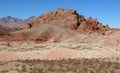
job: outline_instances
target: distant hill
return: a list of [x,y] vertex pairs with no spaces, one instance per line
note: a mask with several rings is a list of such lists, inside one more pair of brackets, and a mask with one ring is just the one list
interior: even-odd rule
[[17,18],[10,16],[5,16],[7,17],[0,18],[0,31],[5,32],[9,32],[19,30],[21,30],[24,25],[28,22],[35,18],[35,16],[32,16],[24,20],[22,19]]
[[36,16],[32,16],[24,20],[24,22],[28,22],[36,18]]
[[8,17],[4,17],[0,19],[0,23],[13,23],[18,22],[22,22],[22,19],[15,18],[10,16],[6,16]]
[[0,19],[0,25],[7,27],[19,27],[24,25],[26,23],[21,19],[16,18],[9,16],[1,18]]
[[21,27],[25,25],[26,23],[35,18],[35,16],[30,17],[24,20],[22,19],[16,18],[11,16],[7,16],[7,17],[0,18],[0,25],[4,26],[5,27],[13,27],[11,28],[16,27]]

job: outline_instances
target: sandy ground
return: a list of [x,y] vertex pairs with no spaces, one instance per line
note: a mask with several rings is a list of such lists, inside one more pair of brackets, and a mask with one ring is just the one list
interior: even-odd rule
[[[73,41],[72,40],[71,38],[72,43],[68,41],[70,41],[70,39],[66,40],[66,42],[56,43],[51,43],[49,42],[50,43],[36,44],[30,44],[26,42],[22,44],[20,45],[22,46],[17,46],[9,47],[4,45],[0,45],[0,61],[5,61],[16,60],[21,59],[19,60],[33,59],[48,60],[46,59],[51,60],[61,59],[72,58],[70,59],[77,58],[117,58],[115,57],[120,58],[120,37],[119,39],[120,35],[119,36],[120,32],[120,31],[115,31],[115,32],[109,35],[105,35],[105,36],[94,34],[93,36],[93,34],[86,36],[88,35],[76,35],[79,36],[80,40],[77,39]],[[15,41],[14,44],[16,43],[17,44]]]
[[19,60],[23,60],[30,59],[28,60],[34,59],[47,60],[47,59],[50,60],[58,59],[69,58],[73,58],[77,57],[78,53],[77,51],[68,49],[53,49],[51,50],[46,50],[42,51],[40,50],[32,51],[18,52],[1,52],[0,55],[0,61],[5,61],[16,60],[21,59]]
[[[22,52],[18,51],[14,52],[15,51],[7,52],[9,51],[1,52],[0,53],[0,61],[4,61],[19,60],[24,60],[28,59],[30,60],[34,59],[45,60],[57,60],[71,58],[71,59],[78,58],[76,59],[81,58],[114,58],[112,57],[118,58],[116,57],[120,58],[120,51],[119,51],[115,49],[111,49],[107,48],[106,49],[104,48],[96,47],[90,46],[92,47],[88,46],[90,47],[84,47],[81,49],[77,48],[79,49],[70,49],[70,47],[66,48],[65,45],[63,49],[63,47],[48,49],[42,50],[38,50],[24,51],[20,51]],[[74,46],[73,44],[74,48],[76,48],[75,44]]]

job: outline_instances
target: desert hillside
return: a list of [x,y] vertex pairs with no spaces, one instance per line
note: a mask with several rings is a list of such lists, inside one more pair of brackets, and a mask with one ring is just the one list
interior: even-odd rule
[[[40,16],[36,17],[37,18],[32,17],[28,19],[29,21],[23,26],[21,30],[17,30],[13,32],[7,32],[3,30],[1,26],[1,31],[2,29],[0,39],[1,48],[0,50],[3,51],[7,51],[7,52],[16,50],[17,52],[21,51],[25,51],[27,49],[28,51],[37,49],[41,50],[41,49],[45,50],[47,49],[42,49],[46,47],[38,48],[40,47],[36,48],[32,47],[35,46],[37,44],[41,46],[42,45],[46,45],[51,43],[51,45],[47,46],[50,49],[54,49],[55,45],[56,47],[56,49],[65,49],[65,48],[59,46],[59,45],[63,44],[63,46],[65,46],[69,45],[66,49],[69,49],[71,45],[72,46],[75,46],[72,48],[79,49],[82,44],[86,45],[84,44],[90,45],[90,47],[91,49],[102,48],[99,50],[106,50],[111,49],[108,53],[113,54],[113,55],[110,56],[114,56],[114,54],[112,50],[115,50],[119,54],[115,53],[117,57],[120,55],[119,53],[120,43],[120,29],[115,28],[111,28],[107,25],[104,25],[97,20],[98,19],[93,19],[92,17],[86,18],[82,15],[78,14],[76,10],[66,9],[60,8],[58,9],[53,11],[49,11]],[[91,45],[100,45],[98,46],[92,47],[91,46]],[[81,48],[84,49],[85,46]],[[13,21],[8,21],[11,22]],[[9,16],[8,18],[10,18]],[[16,20],[18,20],[17,18]],[[102,53],[101,55],[103,55]],[[103,57],[105,57],[104,55]],[[8,54],[9,56],[9,53]]]
[[49,11],[42,15],[35,18],[34,17],[29,20],[20,30],[17,30],[13,32],[8,32],[3,30],[1,26],[1,29],[0,44],[14,46],[19,46],[23,44],[24,43],[32,44],[33,43],[53,42],[78,42],[92,44],[98,44],[110,47],[119,48],[120,38],[119,40],[120,34],[120,29],[115,28],[111,28],[107,25],[104,25],[96,19],[91,18],[93,17],[86,18],[82,15],[78,14],[76,10],[66,9],[59,8],[59,9],[53,11]]
[[[61,72],[66,73],[80,73],[78,72],[87,73],[120,73],[120,29],[114,28],[109,27],[109,25],[105,25],[100,22],[95,18],[95,19],[91,17],[87,18],[80,14],[75,10],[59,8],[59,9],[53,11],[49,11],[37,17],[33,17],[23,22],[25,23],[20,25],[20,29],[16,28],[17,29],[13,28],[6,29],[6,26],[0,26],[0,73],[40,73],[38,72],[45,73],[53,73],[51,72],[57,73]],[[19,20],[21,23],[24,21],[17,19],[16,19],[19,24]],[[14,24],[14,20],[10,20],[9,22]],[[4,21],[0,21],[0,23],[4,22],[5,23]],[[9,31],[9,30],[13,30],[14,31]]]

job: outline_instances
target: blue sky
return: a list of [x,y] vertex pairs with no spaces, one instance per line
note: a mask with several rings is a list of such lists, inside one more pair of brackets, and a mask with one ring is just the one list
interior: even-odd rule
[[52,10],[54,10],[58,8],[62,8],[71,9],[77,10],[78,13],[85,16],[86,18],[90,16],[94,18],[96,18],[101,22],[104,24],[107,24],[111,26],[112,27],[116,27],[120,28],[120,0],[0,0],[0,18],[3,17],[7,16],[11,16],[19,18],[25,19],[31,16],[39,16],[45,12]]

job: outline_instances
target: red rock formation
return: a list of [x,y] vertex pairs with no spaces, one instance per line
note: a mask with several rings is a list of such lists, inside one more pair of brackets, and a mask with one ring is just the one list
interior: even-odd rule
[[92,17],[90,17],[86,19],[86,21],[81,23],[77,30],[82,33],[89,32],[94,32],[105,33],[105,31],[108,31],[110,29],[108,25],[105,26],[100,23],[99,23],[97,19],[92,19]]
[[39,26],[42,24],[52,24],[50,25],[54,24],[58,25],[62,27],[67,28],[74,30],[76,30],[82,33],[89,32],[93,31],[94,32],[104,33],[105,31],[109,30],[109,26],[107,25],[108,26],[103,26],[103,25],[99,23],[97,19],[92,19],[92,17],[85,19],[84,16],[78,14],[75,10],[71,10],[65,9],[59,8],[61,9],[58,9],[54,11],[48,12],[38,17],[37,19],[33,20],[26,25],[25,28],[28,28],[26,29]]
[[[109,30],[109,26],[107,25],[108,26],[104,26],[100,23],[99,22],[97,19],[92,19],[92,17],[90,17],[86,19],[85,20],[84,16],[80,15],[74,10],[64,9],[61,8],[54,11],[51,11],[44,14],[35,19],[30,21],[24,28],[25,29],[33,28],[34,27],[38,27],[44,25],[49,26],[47,25],[61,27],[68,30],[75,30],[81,33],[87,33],[96,32],[98,33],[105,34],[105,32]],[[54,31],[52,32],[48,32],[50,33],[43,36],[39,33],[38,32],[39,36],[37,37],[28,38],[31,40],[29,41],[40,42],[45,42],[49,40],[52,36],[48,34],[50,34],[54,32]],[[43,34],[49,31],[51,31],[47,29],[43,31]],[[58,29],[55,31],[60,30],[64,30],[62,29]],[[48,27],[44,27],[42,28],[46,28]],[[51,29],[57,28],[55,27]],[[41,28],[40,31],[42,31]],[[58,33],[60,33],[59,31]],[[64,33],[63,35],[65,35]]]
[[73,33],[75,33],[76,35],[77,32],[82,33],[86,33],[95,32],[103,34],[105,34],[105,32],[109,30],[109,26],[104,26],[100,23],[99,22],[97,19],[92,19],[91,17],[86,19],[85,20],[84,16],[78,14],[75,10],[63,9],[59,8],[61,9],[54,10],[56,11],[51,11],[44,14],[35,19],[32,20],[23,28],[27,30],[22,30],[18,32],[13,33],[10,37],[13,39],[11,40],[17,40],[22,41],[26,40],[29,41],[33,41],[37,43],[49,41],[49,40],[54,38],[56,42],[57,39],[57,41],[61,41],[61,39],[68,39],[70,37],[74,36]]
[[71,10],[65,9],[59,8],[61,9],[58,9],[54,11],[48,12],[40,16],[35,20],[33,20],[27,24],[25,28],[29,28],[38,26],[42,24],[55,24],[61,26],[65,28],[73,29],[74,30],[78,28],[79,24],[81,21],[85,21],[84,17],[83,16],[78,14],[75,10]]

